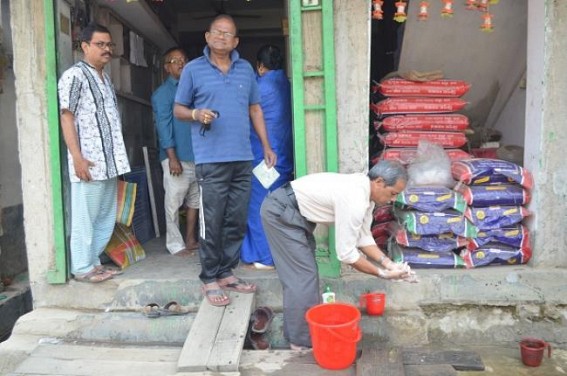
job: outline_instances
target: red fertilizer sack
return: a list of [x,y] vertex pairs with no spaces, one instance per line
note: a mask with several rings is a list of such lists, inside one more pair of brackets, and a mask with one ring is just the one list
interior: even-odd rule
[[395,222],[389,221],[390,222],[385,222],[376,224],[371,227],[371,232],[374,239],[386,236],[387,237],[389,236],[391,231],[390,230],[391,226],[395,224]]
[[389,98],[374,104],[371,104],[371,109],[379,116],[399,114],[439,113],[445,113],[456,112],[463,109],[468,104],[464,100],[457,98],[417,98]]
[[444,269],[463,268],[465,265],[464,260],[458,255],[452,251],[438,252],[430,252],[417,248],[407,248],[391,242],[389,246],[389,252],[393,261],[397,263],[402,263],[407,262],[413,269],[438,268],[446,268]]
[[397,131],[423,130],[424,131],[465,131],[469,126],[469,120],[466,116],[457,114],[443,114],[441,115],[401,115],[389,116],[380,121],[376,121],[374,124],[376,130],[381,128],[388,132]]
[[466,267],[471,268],[492,265],[513,265],[524,264],[528,262],[532,255],[531,250],[525,250],[507,246],[503,244],[495,243],[490,243],[478,249],[472,251],[465,249],[461,251],[461,256],[464,260]]
[[449,209],[453,209],[458,211],[464,213],[467,208],[467,204],[461,194],[448,188],[440,186],[421,186],[417,187],[408,187],[397,195],[394,203],[396,206],[407,207],[417,210],[427,212],[440,212]]
[[453,178],[466,184],[471,184],[475,179],[482,178],[486,179],[487,176],[496,175],[501,175],[511,179],[515,182],[521,185],[527,189],[533,189],[533,176],[529,171],[511,162],[497,159],[489,159],[479,158],[477,159],[463,160],[452,164],[452,172]]
[[395,233],[395,241],[402,246],[413,248],[417,248],[431,252],[445,252],[461,248],[467,246],[467,239],[463,237],[457,236],[452,233],[433,235],[419,235],[413,234],[401,228],[399,228]]
[[380,206],[376,207],[374,211],[373,216],[374,221],[379,223],[382,222],[386,222],[390,221],[394,219],[394,217],[391,210],[393,206],[389,205],[383,205],[385,206]]
[[521,222],[526,217],[530,215],[530,212],[522,206],[490,206],[486,207],[469,207],[465,212],[465,217],[480,230],[489,230],[511,226]]
[[[394,160],[399,162],[405,165],[411,163],[417,154],[417,148],[390,148],[384,150],[379,157],[378,160]],[[445,151],[451,161],[452,162],[463,159],[470,159],[471,155],[464,151],[460,149],[445,149]]]
[[528,204],[531,198],[529,191],[518,185],[504,185],[474,186],[461,185],[455,188],[458,191],[462,194],[468,205],[475,207],[485,207],[502,205],[503,206],[515,206]]
[[410,97],[460,97],[466,93],[467,93],[471,86],[469,83],[461,80],[448,80],[444,79],[422,82],[411,81],[400,78],[391,78],[383,81],[378,85],[378,91],[383,95],[389,97],[397,97],[401,96]]
[[462,237],[477,237],[478,230],[473,224],[460,213],[456,211],[449,210],[445,212],[437,212],[429,213],[425,212],[396,210],[394,213],[400,224],[407,230],[414,234],[421,235],[435,235],[444,234],[449,232]]
[[389,132],[378,136],[382,142],[386,147],[417,147],[420,140],[424,140],[434,144],[436,144],[444,148],[458,148],[466,144],[467,140],[464,133],[456,132],[437,132],[415,131],[405,131],[401,132]]
[[479,231],[477,238],[471,239],[468,240],[467,249],[471,250],[475,250],[489,243],[497,243],[504,244],[510,247],[520,249],[531,254],[531,243],[528,229],[524,226],[519,224],[511,227],[491,229],[492,230]]
[[374,240],[377,246],[378,246],[381,248],[385,249],[389,239],[389,237],[388,235],[384,235],[376,238],[374,238]]

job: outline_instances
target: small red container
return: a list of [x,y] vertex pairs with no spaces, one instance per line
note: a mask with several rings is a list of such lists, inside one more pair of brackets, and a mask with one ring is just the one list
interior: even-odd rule
[[534,338],[526,338],[522,339],[520,343],[521,357],[523,364],[530,367],[539,367],[542,361],[544,353],[545,347],[548,351],[548,358],[552,357],[551,356],[551,346],[546,342],[542,340]]
[[361,295],[360,300],[360,304],[361,308],[366,306],[366,311],[368,315],[379,316],[383,314],[385,306],[386,297],[385,293],[376,292],[374,293],[368,293]]

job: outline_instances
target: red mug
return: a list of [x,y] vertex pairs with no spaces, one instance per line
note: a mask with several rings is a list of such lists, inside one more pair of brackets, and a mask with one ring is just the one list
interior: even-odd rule
[[551,346],[546,342],[542,340],[534,338],[525,338],[520,341],[521,358],[524,365],[531,367],[536,367],[540,366],[542,360],[544,355],[545,348],[547,348],[548,358],[551,357]]
[[368,315],[378,316],[383,314],[384,310],[386,297],[385,293],[376,292],[372,293],[365,293],[360,296],[360,307],[366,307],[366,311]]

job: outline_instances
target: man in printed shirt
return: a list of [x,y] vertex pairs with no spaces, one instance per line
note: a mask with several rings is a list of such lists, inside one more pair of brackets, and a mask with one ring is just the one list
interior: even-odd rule
[[[164,53],[164,69],[169,74],[165,82],[152,94],[152,105],[160,149],[160,159],[162,164],[165,195],[164,201],[166,225],[166,248],[172,254],[178,256],[191,256],[198,247],[195,230],[199,203],[199,189],[196,177],[190,123],[176,119],[173,115],[174,100],[180,76],[187,59],[185,53],[175,46]],[[179,228],[179,209],[184,203],[186,207],[186,240],[184,241]]]
[[115,93],[109,77],[103,71],[104,66],[111,61],[114,46],[109,30],[99,24],[89,24],[81,33],[81,48],[84,54],[83,59],[64,72],[58,83],[58,91],[61,114],[61,125],[64,139],[68,149],[68,161],[71,186],[71,271],[77,281],[95,283],[111,279],[119,271],[101,266],[99,256],[104,250],[113,232],[116,219],[117,193],[117,176],[129,172],[130,168],[123,139],[120,116]]
[[[361,272],[383,278],[413,280],[414,274],[407,265],[394,264],[377,246],[370,231],[372,216],[375,205],[383,205],[393,202],[397,194],[404,190],[408,177],[405,167],[397,162],[381,161],[372,168],[367,175],[360,173],[351,174],[323,173],[311,174],[297,179],[269,194],[264,201],[261,210],[262,222],[273,255],[274,261],[283,289],[284,335],[289,342],[291,349],[296,350],[311,347],[311,340],[305,314],[308,309],[320,303],[318,271],[314,254],[316,245],[313,233],[317,223],[335,224],[335,240],[338,259]],[[368,259],[381,265],[383,268],[377,266]],[[366,256],[362,258],[360,251]]]

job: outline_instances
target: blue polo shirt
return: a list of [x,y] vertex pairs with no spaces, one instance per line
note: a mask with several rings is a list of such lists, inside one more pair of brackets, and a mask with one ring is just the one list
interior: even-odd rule
[[175,102],[189,108],[217,110],[221,115],[211,123],[211,128],[202,136],[200,132],[201,124],[197,122],[191,122],[192,138],[196,164],[253,160],[250,142],[250,124],[249,105],[260,103],[260,97],[253,69],[249,62],[240,58],[238,52],[234,50],[231,54],[231,65],[229,71],[225,74],[212,63],[209,57],[210,53],[209,48],[205,47],[203,56],[193,60],[185,66],[181,75],[177,92]]
[[191,125],[189,122],[181,121],[173,116],[173,109],[175,96],[179,82],[170,75],[165,81],[153,94],[151,99],[157,133],[160,147],[159,152],[159,157],[161,161],[167,158],[166,149],[171,148],[175,148],[177,157],[180,161],[189,162],[194,162],[194,157],[192,144]]

